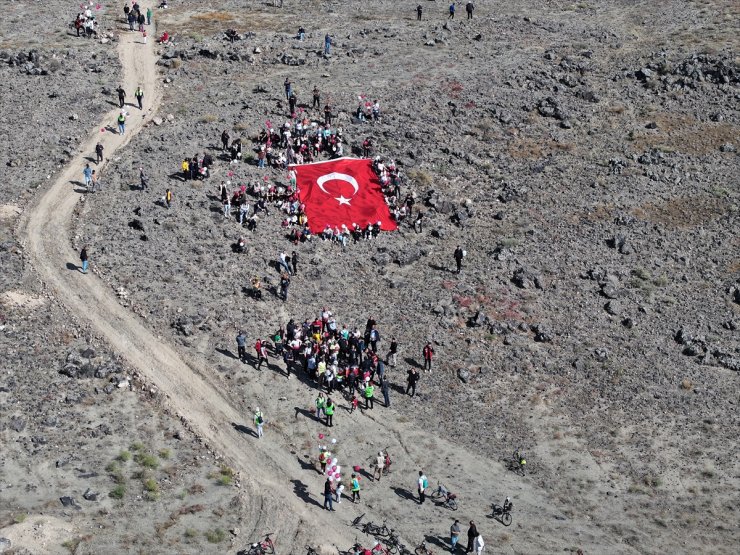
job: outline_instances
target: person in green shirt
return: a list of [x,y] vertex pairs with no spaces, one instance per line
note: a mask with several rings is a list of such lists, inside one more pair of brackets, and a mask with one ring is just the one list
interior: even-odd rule
[[151,25],[151,22],[153,13],[151,9],[152,8],[147,8],[146,15],[147,21],[147,25]]
[[360,500],[360,488],[359,481],[356,474],[353,473],[351,476],[351,482],[352,502],[354,503]]
[[326,401],[322,392],[321,391],[315,401],[316,411],[316,417],[318,420],[321,416],[322,411],[325,411]]
[[368,382],[364,389],[365,405],[366,410],[373,408],[374,404],[374,387],[371,382]]
[[326,425],[333,428],[333,416],[335,409],[334,403],[331,398],[327,398],[326,405],[324,411],[326,418]]

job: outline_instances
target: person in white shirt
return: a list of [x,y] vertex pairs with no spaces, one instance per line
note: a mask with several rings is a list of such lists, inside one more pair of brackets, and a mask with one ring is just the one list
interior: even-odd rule
[[485,545],[482,536],[478,532],[474,539],[474,541],[473,548],[476,555],[481,555],[484,547]]

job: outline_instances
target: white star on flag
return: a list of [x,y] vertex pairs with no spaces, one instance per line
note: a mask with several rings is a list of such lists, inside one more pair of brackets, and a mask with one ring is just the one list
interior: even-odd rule
[[339,196],[341,197],[335,197],[335,201],[336,199],[341,207],[341,205],[346,205],[350,206],[351,204],[350,205],[351,198],[347,198],[343,196]]

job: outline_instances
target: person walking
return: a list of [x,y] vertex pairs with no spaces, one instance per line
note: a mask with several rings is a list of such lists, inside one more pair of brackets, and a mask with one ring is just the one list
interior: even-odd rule
[[119,107],[122,108],[124,107],[125,99],[126,94],[122,86],[119,86],[116,90],[117,94],[118,92]]
[[135,91],[134,95],[137,101],[139,109],[142,110],[143,108],[143,102],[144,92],[142,87],[140,86],[139,85]]
[[459,536],[461,531],[459,520],[455,519],[454,523],[451,525],[450,532],[450,543],[451,545],[450,552],[455,553],[457,549],[457,545],[459,540]]
[[417,21],[421,21],[422,19],[422,8],[421,4],[418,4],[416,9],[417,15]]
[[151,25],[151,22],[153,13],[151,7],[147,8],[146,13],[147,25]]
[[455,3],[453,2],[449,7],[449,14],[448,19],[453,19],[454,21],[455,11]]
[[327,103],[324,108],[324,117],[325,125],[329,126],[332,122],[332,110],[330,104]]
[[384,405],[386,408],[390,408],[389,387],[389,383],[386,377],[381,378],[381,390],[383,397],[384,401]]
[[148,188],[148,178],[145,173],[142,166],[141,168],[140,166],[140,190],[142,191]]
[[432,346],[431,342],[427,342],[427,343],[423,349],[424,367],[425,371],[432,372],[432,359],[434,354],[434,350]]
[[122,135],[125,133],[125,124],[126,120],[125,111],[121,109],[121,113],[118,115],[117,120],[119,134]]
[[456,273],[460,273],[461,271],[463,258],[465,257],[466,253],[462,248],[458,245],[454,253],[454,257],[456,264]]
[[482,537],[480,533],[476,533],[476,535],[474,539],[473,552],[474,550],[475,555],[482,555],[483,547],[484,549],[485,544]]
[[325,56],[329,56],[331,51],[331,45],[334,43],[331,37],[328,33],[325,35],[324,42],[324,54]]
[[284,87],[286,98],[289,101],[292,94],[292,84],[289,78],[287,76],[284,82]]
[[386,357],[386,361],[391,367],[395,367],[397,360],[398,344],[396,338],[392,336],[390,344],[389,351]]
[[247,338],[246,333],[241,329],[236,337],[238,353],[238,357],[240,361],[246,364],[246,342]]
[[414,367],[408,370],[406,394],[414,398],[416,391],[416,386],[420,376],[418,372]]
[[101,189],[100,180],[99,182],[99,177],[96,173],[96,170],[92,170],[91,181],[91,192],[96,192],[96,191]]
[[425,491],[428,486],[427,478],[421,470],[419,472],[419,477],[417,482],[419,498],[419,504],[423,504],[425,500]]
[[468,1],[466,5],[467,19],[472,19],[473,17],[474,5],[472,1]]
[[472,553],[474,545],[474,540],[478,533],[475,523],[471,520],[469,523],[470,526],[467,532],[467,536],[468,540],[465,553]]
[[95,149],[96,155],[96,164],[100,164],[104,160],[103,156],[104,148],[103,146],[99,141],[96,145]]
[[264,422],[263,415],[258,406],[257,408],[256,406],[254,416],[254,421],[257,431],[257,437],[259,438],[263,437],[263,426]]
[[368,381],[364,389],[365,405],[365,410],[373,409],[374,405],[374,387],[371,381]]
[[279,257],[278,262],[281,267],[285,269],[285,270],[288,274],[292,274],[291,269],[288,263],[288,258],[285,252],[281,251],[279,255]]
[[359,481],[356,474],[352,472],[351,478],[351,482],[352,502],[355,503],[360,500],[360,486]]
[[173,197],[172,193],[170,189],[166,189],[166,193],[164,198],[166,207],[169,209],[171,206],[171,202],[172,204]]
[[324,410],[326,418],[325,419],[325,425],[329,427],[333,427],[333,415],[335,411],[335,405],[332,399],[329,397],[326,402],[326,405]]
[[333,498],[332,484],[328,477],[325,481],[324,488],[324,510],[334,511],[332,504]]
[[87,190],[89,191],[91,187],[92,181],[92,170],[88,162],[83,170],[84,183]]
[[385,464],[385,457],[382,451],[379,451],[376,460],[376,462],[373,474],[373,480],[380,481]]
[[87,274],[88,268],[88,260],[87,245],[84,245],[81,250],[80,255],[80,259],[82,263],[82,266],[81,271],[83,274]]

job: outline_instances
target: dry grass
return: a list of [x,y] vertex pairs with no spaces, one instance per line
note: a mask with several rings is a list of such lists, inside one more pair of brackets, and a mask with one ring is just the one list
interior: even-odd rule
[[674,229],[686,229],[706,224],[721,217],[728,209],[727,203],[716,197],[702,196],[696,196],[679,198],[652,203],[646,203],[632,210],[633,215],[639,219],[659,224]]
[[167,28],[171,35],[185,35],[195,38],[222,33],[227,29],[231,28],[241,32],[267,31],[294,32],[294,25],[288,12],[282,13],[259,8],[251,10],[249,14],[237,12],[215,11],[200,13],[186,12],[178,13],[178,10],[172,10],[160,17],[160,25]]
[[507,149],[510,156],[515,159],[532,160],[538,160],[551,155],[566,153],[573,153],[576,149],[575,143],[561,143],[553,141],[545,141],[522,137],[516,139],[509,143]]
[[656,122],[657,126],[657,132],[643,132],[634,135],[633,143],[636,154],[655,148],[670,152],[676,151],[691,155],[704,155],[711,152],[717,152],[721,144],[736,142],[740,132],[740,125],[724,122],[717,123],[711,122],[702,122],[692,117],[684,115],[660,112],[647,115],[646,118]]

